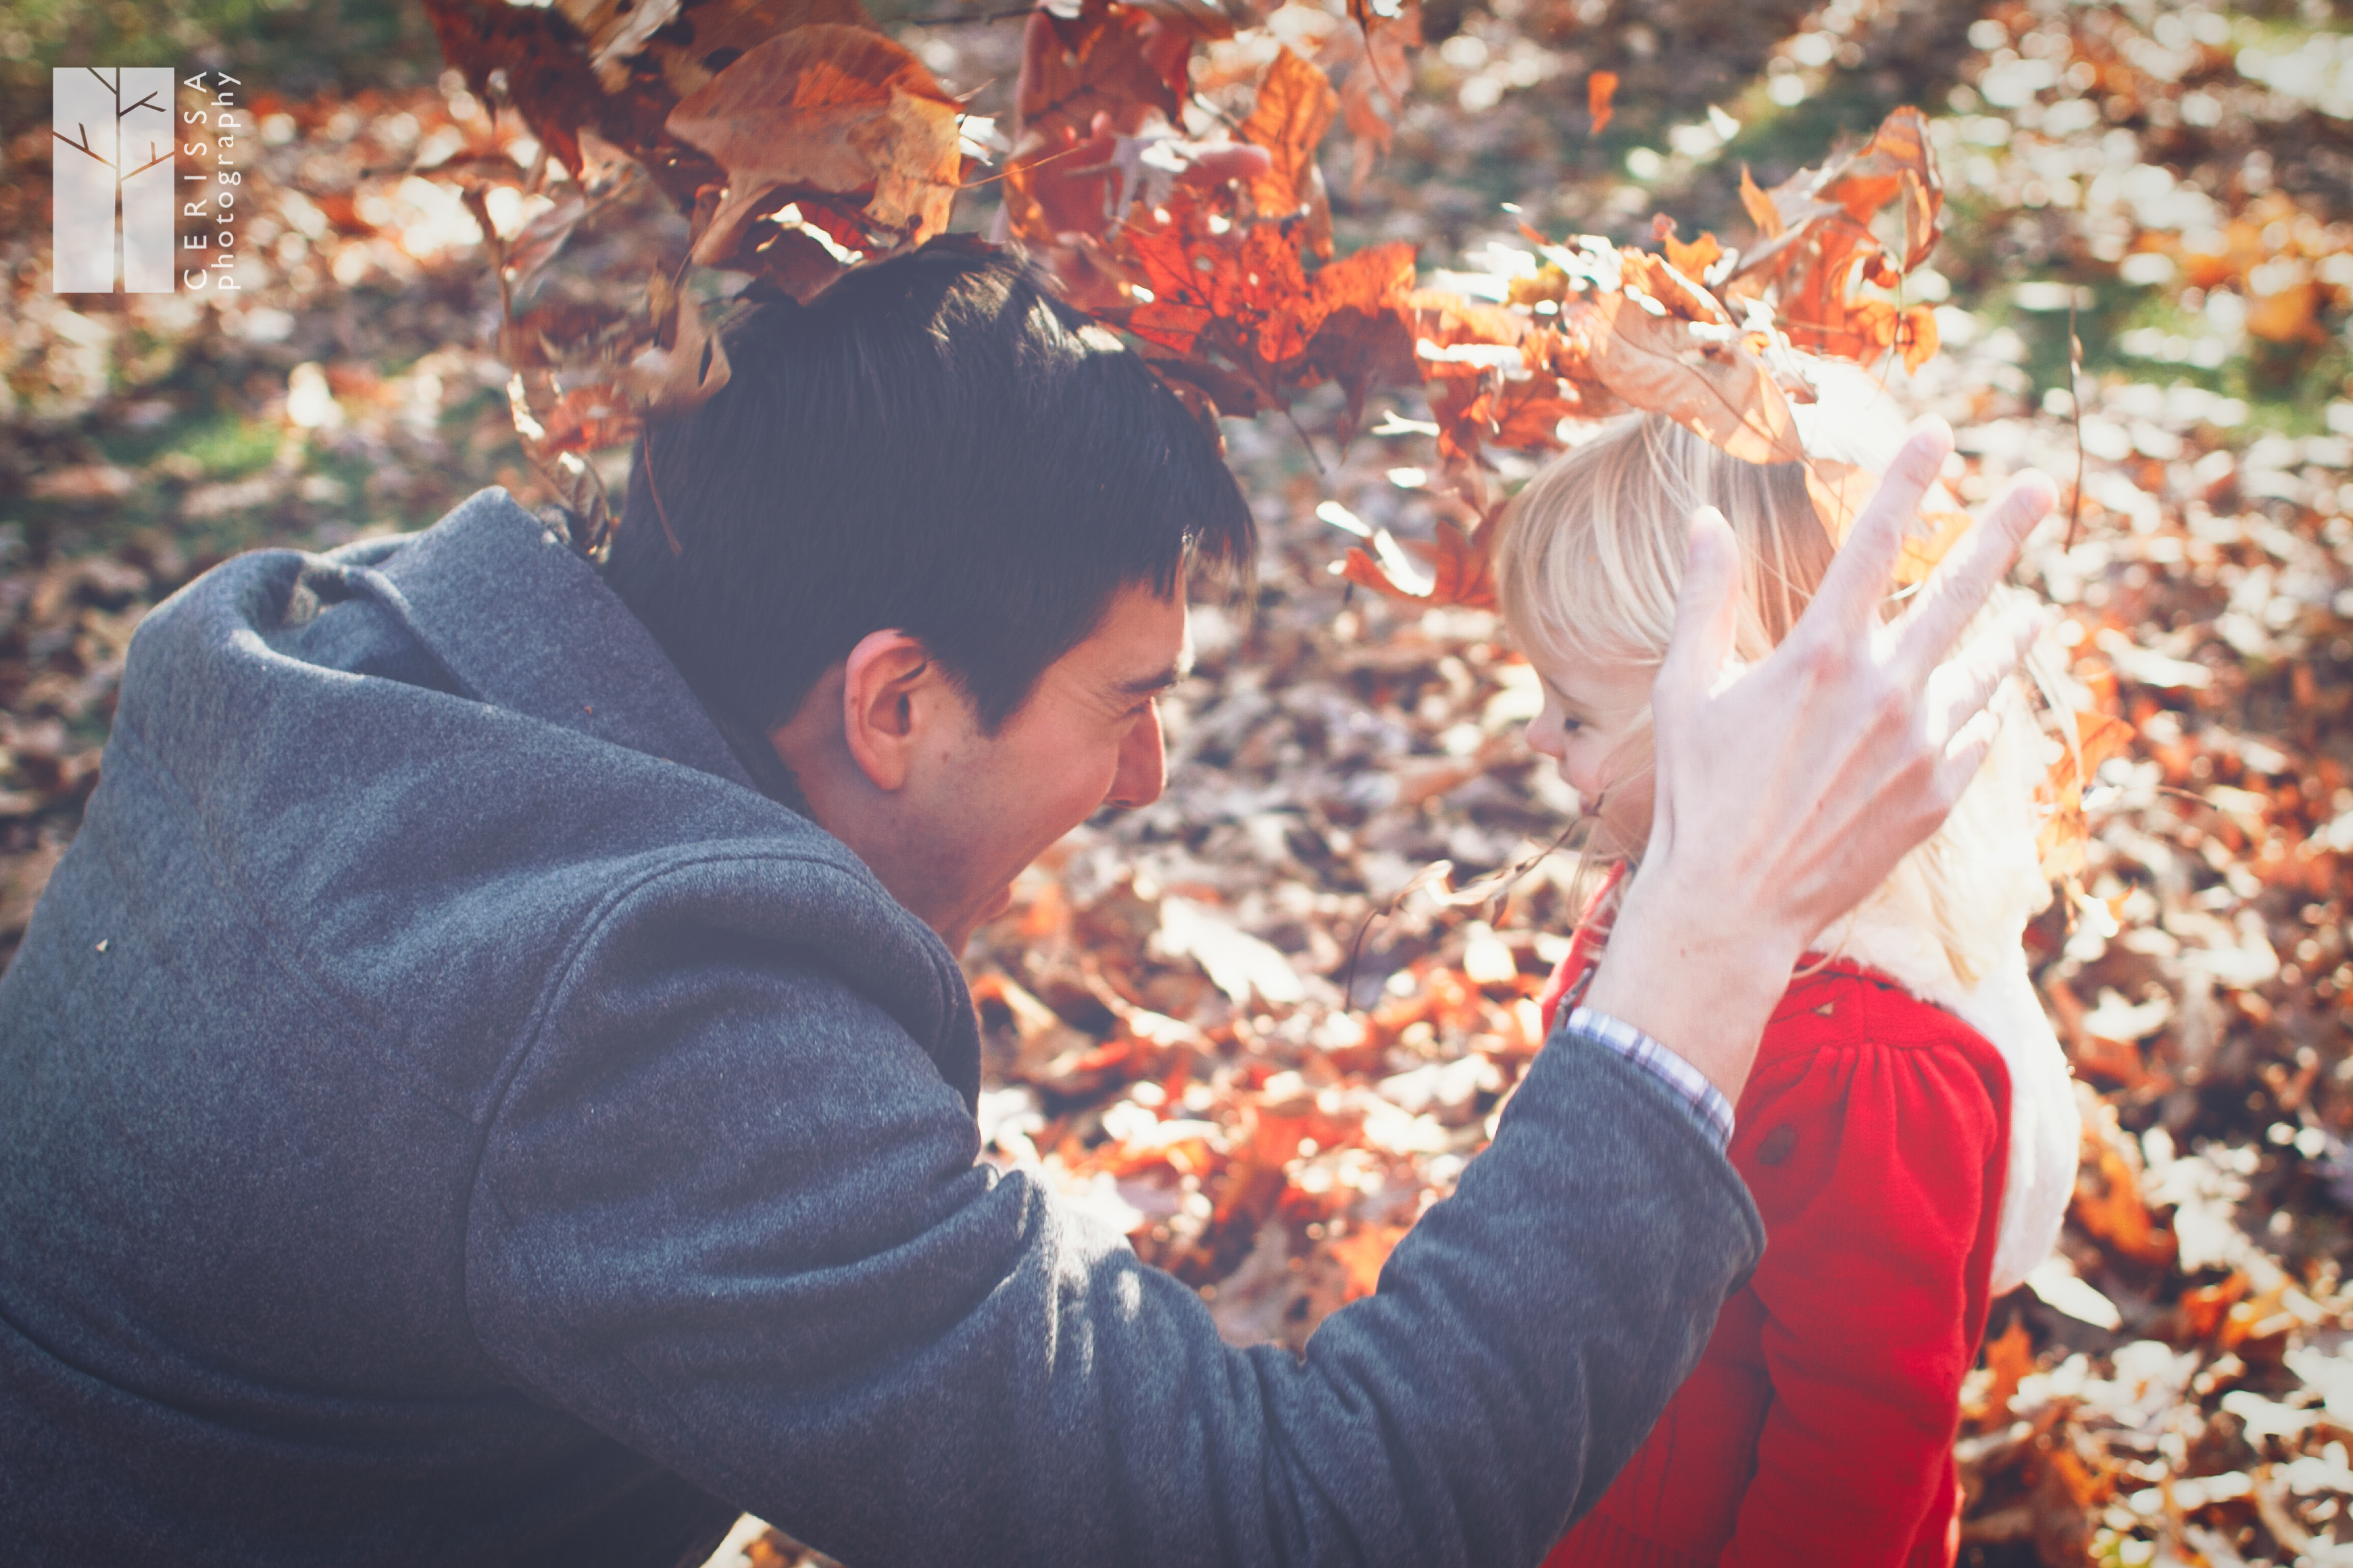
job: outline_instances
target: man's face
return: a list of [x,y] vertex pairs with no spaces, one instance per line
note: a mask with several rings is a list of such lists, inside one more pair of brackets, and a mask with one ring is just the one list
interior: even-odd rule
[[1141,583],[1117,591],[1094,633],[1047,668],[1028,700],[991,735],[983,732],[968,704],[925,745],[922,764],[912,778],[907,828],[921,837],[909,887],[893,890],[959,952],[973,931],[1008,907],[1010,881],[1041,852],[1103,805],[1136,806],[1155,800],[1164,787],[1166,760],[1156,700],[1179,679],[1190,659],[1187,616],[1182,592],[1164,597]]

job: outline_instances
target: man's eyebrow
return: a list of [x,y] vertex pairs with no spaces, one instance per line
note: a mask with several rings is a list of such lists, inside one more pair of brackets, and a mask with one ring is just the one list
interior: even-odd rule
[[1190,672],[1191,660],[1189,657],[1182,657],[1176,662],[1151,674],[1122,681],[1117,684],[1117,689],[1124,696],[1139,699],[1156,695],[1173,688]]

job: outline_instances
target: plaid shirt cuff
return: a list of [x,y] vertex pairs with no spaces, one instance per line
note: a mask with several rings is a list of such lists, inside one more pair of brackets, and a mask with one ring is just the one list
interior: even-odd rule
[[1609,1015],[1579,1005],[1569,1013],[1566,1026],[1570,1031],[1624,1058],[1653,1076],[1721,1152],[1727,1148],[1734,1130],[1733,1108],[1721,1092],[1683,1058],[1641,1031]]

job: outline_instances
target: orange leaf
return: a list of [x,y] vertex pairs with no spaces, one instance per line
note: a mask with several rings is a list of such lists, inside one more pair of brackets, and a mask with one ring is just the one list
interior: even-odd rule
[[1670,315],[1654,315],[1623,294],[1608,292],[1581,309],[1580,315],[1590,326],[1588,347],[1593,372],[1610,392],[1635,408],[1668,415],[1733,456],[1753,463],[1799,461],[1805,458],[1788,404],[1761,359],[1738,340],[1694,335],[1693,324]]
[[2070,1213],[2084,1229],[2135,1261],[2151,1264],[2171,1263],[2177,1253],[2176,1241],[2170,1230],[2159,1227],[2139,1193],[2137,1179],[2131,1166],[2116,1149],[2103,1142],[2099,1147],[2095,1167],[2080,1177]]
[[579,136],[583,127],[595,129],[618,144],[636,148],[645,140],[633,132],[657,132],[661,109],[638,102],[618,103],[607,95],[586,58],[586,39],[563,14],[550,9],[476,4],[471,0],[426,0],[426,9],[445,58],[480,92],[486,91],[492,73],[503,73],[511,100],[549,153],[578,180],[584,168]]
[[1427,591],[1398,581],[1361,549],[1351,548],[1338,574],[1345,579],[1399,600],[1424,606],[1460,605],[1472,608],[1493,608],[1497,600],[1486,544],[1492,531],[1483,527],[1475,542],[1453,522],[1442,520],[1437,524],[1438,539],[1433,546],[1408,541],[1406,547],[1425,561],[1434,576]]
[[1266,217],[1289,217],[1308,210],[1321,195],[1321,184],[1314,159],[1315,150],[1338,111],[1339,99],[1323,70],[1287,47],[1280,49],[1259,89],[1252,112],[1237,130],[1240,140],[1264,149],[1271,154],[1271,165],[1249,182],[1255,210]]
[[1592,120],[1589,134],[1598,136],[1605,130],[1614,116],[1613,100],[1620,79],[1616,72],[1598,70],[1589,74],[1588,85],[1588,110]]
[[1782,233],[1783,226],[1778,209],[1770,197],[1755,184],[1748,165],[1743,163],[1739,194],[1744,208],[1766,239],[1777,238]]
[[1909,533],[1904,541],[1894,575],[1897,584],[1907,586],[1926,581],[1947,552],[1971,528],[1973,520],[1966,513],[1954,510],[1925,510],[1919,520],[1929,525],[1926,535]]
[[1832,171],[1819,194],[1839,204],[1852,219],[1865,225],[1890,202],[1902,197],[1906,249],[1904,269],[1907,271],[1925,260],[1936,239],[1942,198],[1941,180],[1928,145],[1925,118],[1917,109],[1907,106],[1892,110],[1867,143]]
[[1352,309],[1371,312],[1395,310],[1411,290],[1415,276],[1415,247],[1401,241],[1368,247],[1319,270],[1312,279],[1310,331],[1334,310]]
[[1980,1405],[1971,1413],[1976,1419],[1999,1421],[2005,1414],[2023,1377],[2034,1369],[2035,1359],[2031,1340],[2021,1321],[2014,1316],[2004,1333],[1986,1343],[1985,1351],[1986,1365],[1992,1374]]
[[[1758,191],[1744,174],[1742,200],[1765,238],[1742,258],[1738,274],[1759,282],[1779,280],[1794,341],[1836,353],[1849,353],[1848,342],[1828,341],[1847,331],[1845,296],[1856,267],[1879,255],[1868,226],[1887,204],[1900,201],[1905,238],[1902,265],[1881,276],[1910,270],[1926,258],[1937,237],[1943,191],[1919,110],[1907,107],[1894,110],[1861,149],[1821,170],[1802,170],[1767,193]],[[1815,333],[1811,340],[1799,334],[1799,324]]]
[[1694,280],[1702,279],[1707,271],[1720,260],[1724,253],[1722,246],[1712,233],[1704,231],[1696,240],[1687,243],[1679,240],[1672,232],[1662,237],[1662,247],[1669,262],[1678,272]]
[[1808,490],[1818,515],[1835,545],[1842,545],[1864,503],[1877,485],[1873,475],[1856,465],[1822,458],[1808,458],[1805,469]]
[[1380,1224],[1352,1226],[1347,1234],[1327,1243],[1325,1249],[1342,1267],[1345,1279],[1345,1300],[1354,1300],[1376,1292],[1381,1269],[1393,1250],[1407,1233],[1407,1227]]
[[[1440,349],[1463,344],[1516,345],[1534,330],[1529,317],[1504,307],[1436,289],[1416,289],[1408,295],[1405,303],[1411,314],[1416,333]],[[1429,361],[1424,374],[1433,377],[1478,374],[1472,366]]]
[[1128,248],[1155,300],[1134,311],[1127,325],[1140,336],[1180,356],[1192,353],[1197,339],[1216,321],[1229,329],[1234,342],[1270,364],[1287,361],[1303,350],[1311,328],[1303,319],[1314,310],[1309,287],[1295,247],[1273,225],[1253,225],[1216,235],[1192,232],[1180,221],[1155,232],[1128,231]]
[[1939,351],[1940,334],[1933,308],[1919,305],[1905,311],[1896,337],[1897,346],[1907,370],[1915,373]]

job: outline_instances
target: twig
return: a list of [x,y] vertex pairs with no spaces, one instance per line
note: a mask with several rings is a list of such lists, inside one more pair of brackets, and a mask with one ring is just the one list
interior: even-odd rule
[[[1506,898],[1514,887],[1546,858],[1562,848],[1580,828],[1588,828],[1593,818],[1588,813],[1571,819],[1553,842],[1510,866],[1475,880],[1465,889],[1449,889],[1440,896],[1440,901],[1451,907],[1469,907]],[[1344,1005],[1352,1005],[1353,986],[1362,952],[1373,923],[1394,914],[1405,900],[1435,881],[1444,883],[1453,870],[1450,861],[1439,861],[1423,868],[1381,907],[1367,912],[1353,941],[1340,986]]]
[[639,435],[640,455],[649,490],[666,538],[674,556],[683,556],[682,546],[669,520],[657,480],[649,435],[642,430]]
[[2067,530],[2062,551],[2071,550],[2075,538],[2080,516],[2085,466],[2085,455],[2083,442],[2080,384],[2082,363],[2082,346],[2076,329],[2076,305],[2071,290],[2068,319],[2071,422],[2075,443],[2077,461]]
[[1325,476],[1326,470],[1314,447],[1307,432],[1300,424],[1288,405],[1283,405],[1281,410],[1284,418],[1300,439],[1319,478]]

